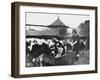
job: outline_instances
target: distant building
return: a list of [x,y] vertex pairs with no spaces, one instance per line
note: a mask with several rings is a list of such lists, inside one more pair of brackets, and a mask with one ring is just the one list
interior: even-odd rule
[[80,34],[81,39],[83,39],[87,41],[87,46],[88,50],[90,46],[89,47],[90,43],[89,45],[90,35],[90,22],[91,21],[87,20],[85,22],[80,24],[77,29],[78,31],[79,36]]
[[78,33],[81,37],[89,37],[89,31],[90,33],[89,29],[90,25],[90,21],[88,20],[84,21],[86,22],[80,24],[77,29]]
[[27,30],[26,31],[26,36],[51,36],[51,37],[55,36],[62,37],[66,37],[67,35],[67,28],[69,28],[69,26],[67,26],[61,21],[59,17],[54,21],[54,22],[49,25],[32,25],[28,24],[25,26],[27,26],[31,27],[29,26],[34,27],[32,29],[30,28]]

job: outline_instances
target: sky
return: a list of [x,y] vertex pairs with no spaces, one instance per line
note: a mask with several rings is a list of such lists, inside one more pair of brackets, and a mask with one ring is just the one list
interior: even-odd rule
[[65,25],[73,28],[77,27],[80,23],[84,23],[85,20],[90,20],[90,16],[88,15],[84,15],[70,14],[55,14],[41,13],[26,13],[26,24],[30,24],[39,25],[49,25],[53,23],[58,17],[59,15],[59,18]]

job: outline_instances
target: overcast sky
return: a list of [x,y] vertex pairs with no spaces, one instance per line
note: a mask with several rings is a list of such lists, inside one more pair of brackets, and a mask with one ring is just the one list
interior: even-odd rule
[[69,14],[71,15],[68,14],[64,15],[60,14],[50,14],[36,13],[26,13],[26,24],[30,24],[39,25],[49,25],[55,21],[58,17],[58,15],[60,19],[64,24],[73,28],[77,27],[80,23],[82,23],[86,20],[90,20],[89,14],[88,16],[86,15],[73,15]]

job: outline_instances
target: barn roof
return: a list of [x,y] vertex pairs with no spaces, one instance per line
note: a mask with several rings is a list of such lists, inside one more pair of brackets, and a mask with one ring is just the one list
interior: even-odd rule
[[[69,26],[67,26],[63,23],[59,17],[54,21],[54,22],[47,26],[45,25],[31,25],[27,24],[27,26],[32,26],[36,28],[37,27],[42,27],[43,29],[42,30],[38,30],[33,28],[33,29],[26,30],[26,34],[28,37],[28,35],[32,36],[33,35],[38,35],[36,36],[40,35],[39,36],[47,35],[51,36],[49,35],[53,36],[54,35],[59,36],[57,35],[61,36],[59,35],[64,36],[66,34],[67,30],[68,27],[69,29]],[[59,28],[56,27],[61,27]],[[44,30],[44,28],[45,28],[45,29]],[[65,30],[65,28],[66,28],[66,29]]]
[[54,22],[47,26],[52,27],[64,27],[69,28],[69,26],[67,26],[63,23],[59,17],[58,15],[58,17]]

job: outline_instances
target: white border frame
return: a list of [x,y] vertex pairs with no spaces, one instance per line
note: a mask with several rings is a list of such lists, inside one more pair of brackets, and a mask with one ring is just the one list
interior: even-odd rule
[[[20,22],[19,27],[20,32],[19,39],[20,39],[19,43],[20,41],[19,46],[19,61],[20,59],[19,64],[20,66],[19,67],[20,71],[19,69],[19,74],[33,74],[48,73],[63,72],[71,72],[80,71],[84,71],[95,70],[95,10],[80,9],[66,8],[46,7],[29,6],[20,6],[19,9],[20,14],[19,19]],[[73,65],[69,66],[71,65],[67,66],[69,65],[65,66],[61,66],[57,67],[59,66],[47,67],[36,67],[26,68],[25,65],[25,56],[22,55],[25,55],[26,51],[25,53],[26,49],[25,51],[25,12],[42,12],[57,13],[67,13],[78,14],[76,13],[82,14],[86,14],[90,15],[90,64],[88,65]]]

